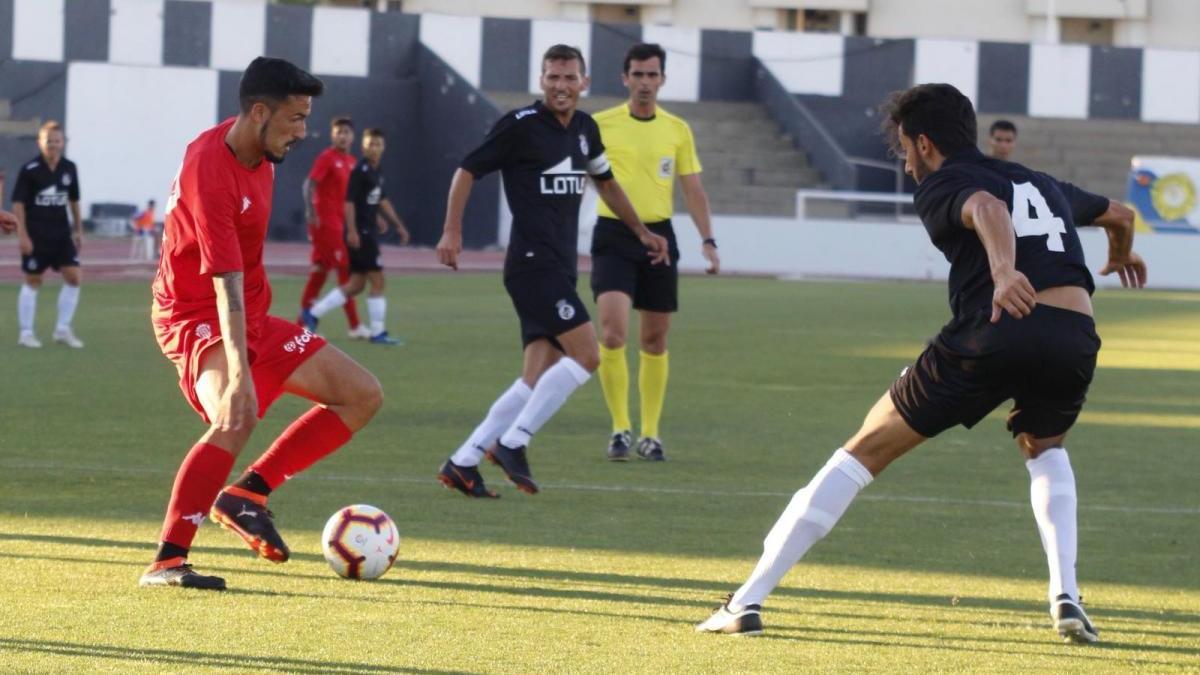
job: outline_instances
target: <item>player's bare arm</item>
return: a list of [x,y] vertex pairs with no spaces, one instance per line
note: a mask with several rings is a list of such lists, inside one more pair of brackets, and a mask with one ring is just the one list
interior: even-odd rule
[[357,229],[355,217],[356,213],[354,202],[347,201],[344,205],[345,235],[347,246],[351,249],[358,249],[361,245],[361,241]]
[[0,210],[0,230],[7,234],[15,231],[17,227],[18,221],[15,215],[6,211]]
[[1142,257],[1132,250],[1135,214],[1133,210],[1118,202],[1110,200],[1108,209],[1093,223],[1105,230],[1108,240],[1108,261],[1099,274],[1106,275],[1117,272],[1123,287],[1144,288],[1147,278],[1147,267]]
[[685,204],[699,233],[702,240],[702,254],[708,263],[706,274],[718,274],[720,270],[720,257],[714,241],[709,200],[699,173],[680,176],[680,184],[683,190]]
[[448,196],[446,214],[443,227],[443,234],[436,247],[436,252],[439,263],[458,270],[458,257],[462,249],[462,221],[465,208],[475,181],[474,176],[469,172],[459,168],[453,176]]
[[1019,319],[1030,314],[1036,304],[1036,292],[1026,276],[1015,268],[1016,235],[1006,204],[986,191],[978,191],[965,201],[962,211],[963,226],[976,231],[987,253],[994,285],[991,322],[998,322],[1003,311],[1014,318]]
[[394,209],[389,199],[385,198],[381,200],[380,206],[387,219],[381,222],[379,231],[381,235],[387,232],[388,219],[394,225],[399,236],[402,245],[407,245],[412,237],[403,222]]
[[215,275],[213,281],[224,350],[228,371],[226,388],[222,393],[216,416],[212,421],[213,426],[222,431],[235,431],[254,422],[257,414],[257,402],[255,388],[251,375],[246,328],[246,319],[242,271]]
[[305,205],[305,215],[306,223],[315,228],[320,226],[320,219],[314,206],[315,198],[315,186],[313,182],[310,178],[305,178],[302,185],[303,200]]
[[653,233],[642,223],[624,191],[615,179],[604,180],[598,179],[594,180],[599,195],[605,203],[635,234],[646,248],[653,264],[660,264],[670,265],[669,252],[669,245],[665,237]]
[[71,201],[69,204],[73,222],[72,225],[74,242],[77,252],[82,250],[83,227],[83,220],[81,214],[80,206],[78,201]]
[[16,231],[18,236],[21,255],[31,255],[33,251],[33,246],[32,239],[29,237],[26,222],[26,217],[24,204],[19,202],[14,201],[12,205],[13,215],[16,220]]

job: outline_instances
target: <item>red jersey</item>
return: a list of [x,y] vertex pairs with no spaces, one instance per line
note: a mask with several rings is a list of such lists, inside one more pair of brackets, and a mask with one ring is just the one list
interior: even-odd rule
[[274,165],[264,159],[256,169],[244,168],[224,140],[236,118],[230,118],[201,134],[188,145],[182,164],[173,182],[165,213],[161,261],[153,286],[153,321],[161,326],[191,320],[218,321],[216,298],[212,277],[217,274],[238,271],[244,272],[244,297],[248,340],[253,344],[263,333],[271,298],[271,291],[263,264],[263,252],[272,202]]
[[314,195],[314,206],[323,229],[336,229],[340,238],[343,231],[344,221],[344,202],[349,179],[357,162],[356,158],[349,153],[342,152],[333,147],[328,147],[316,158],[308,176],[315,186]]

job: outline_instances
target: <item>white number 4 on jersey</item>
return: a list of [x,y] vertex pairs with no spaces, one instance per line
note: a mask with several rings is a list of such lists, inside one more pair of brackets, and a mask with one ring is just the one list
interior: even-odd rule
[[[1023,183],[1013,183],[1013,200],[1012,220],[1017,237],[1047,235],[1047,248],[1052,251],[1064,252],[1064,244],[1061,235],[1067,233],[1063,219],[1054,215],[1039,190],[1030,182]],[[1034,216],[1030,216],[1031,206]]]

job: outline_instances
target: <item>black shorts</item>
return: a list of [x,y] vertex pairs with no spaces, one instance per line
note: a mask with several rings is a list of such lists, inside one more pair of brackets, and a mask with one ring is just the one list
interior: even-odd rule
[[32,238],[33,252],[29,255],[21,255],[21,267],[23,272],[31,274],[41,274],[48,268],[58,271],[64,267],[79,266],[78,253],[72,238]]
[[619,291],[631,297],[634,309],[658,312],[675,312],[678,308],[678,266],[679,253],[674,231],[670,220],[646,224],[651,231],[668,239],[671,265],[652,264],[646,248],[622,221],[600,216],[593,231],[591,288],[595,299],[604,292]]
[[1068,431],[1079,415],[1094,371],[1101,342],[1091,316],[1039,303],[1030,315],[1018,321],[1005,314],[997,324],[990,323],[990,309],[954,320],[943,329],[911,367],[905,369],[889,391],[892,402],[912,429],[928,438],[958,424],[970,428],[1009,398],[1015,401],[1006,423],[1013,434],[1028,433],[1037,438],[1055,437]]
[[369,272],[382,270],[380,250],[376,238],[359,235],[360,244],[357,249],[347,246],[348,254],[348,264],[350,272],[362,274]]
[[538,339],[547,339],[561,350],[556,337],[590,321],[586,308],[576,292],[576,278],[560,270],[547,269],[526,271],[504,279],[504,285],[512,301],[520,322],[522,345],[526,346]]

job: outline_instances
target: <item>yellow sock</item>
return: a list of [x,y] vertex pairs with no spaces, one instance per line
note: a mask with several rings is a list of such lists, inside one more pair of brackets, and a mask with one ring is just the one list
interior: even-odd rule
[[659,438],[659,422],[662,414],[668,378],[668,352],[656,356],[641,350],[640,355],[639,381],[642,433],[643,437]]
[[598,374],[605,400],[613,421],[613,433],[631,429],[628,400],[629,378],[625,346],[611,350],[600,344],[600,364]]

